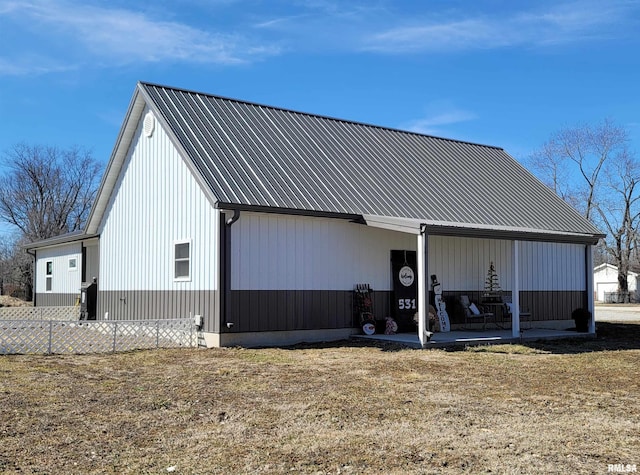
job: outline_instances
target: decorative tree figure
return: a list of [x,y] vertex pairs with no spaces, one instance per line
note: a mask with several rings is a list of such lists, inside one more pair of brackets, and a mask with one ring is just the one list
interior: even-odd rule
[[484,296],[485,300],[490,301],[498,301],[500,298],[501,290],[500,288],[498,276],[493,262],[491,262],[488,270],[487,275],[485,282],[485,292]]

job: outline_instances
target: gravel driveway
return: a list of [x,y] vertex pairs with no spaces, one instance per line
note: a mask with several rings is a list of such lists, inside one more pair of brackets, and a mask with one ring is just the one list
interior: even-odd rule
[[640,305],[632,304],[623,304],[619,305],[595,305],[595,320],[603,322],[640,322]]

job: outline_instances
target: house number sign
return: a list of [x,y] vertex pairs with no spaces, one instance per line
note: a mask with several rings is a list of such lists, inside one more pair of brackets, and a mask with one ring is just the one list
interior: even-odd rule
[[405,324],[413,321],[413,317],[417,310],[417,285],[416,262],[416,252],[407,250],[392,250],[391,253],[393,284],[393,298],[392,303],[393,316],[398,322],[401,327]]

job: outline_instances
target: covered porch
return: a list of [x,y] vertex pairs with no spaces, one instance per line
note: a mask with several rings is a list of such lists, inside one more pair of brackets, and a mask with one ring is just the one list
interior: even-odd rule
[[[544,339],[586,337],[595,335],[595,322],[594,315],[592,247],[598,240],[592,235],[503,226],[437,222],[424,220],[384,216],[364,215],[364,220],[368,226],[401,232],[416,236],[417,332],[412,334],[384,335],[371,335],[367,338],[382,339],[425,348],[461,344],[506,343]],[[509,277],[507,284],[509,290],[511,318],[495,329],[487,329],[481,332],[456,329],[434,333],[428,331],[429,284],[431,272],[429,253],[430,236],[493,240],[505,243],[504,251]],[[591,311],[591,319],[588,326],[588,333],[534,327],[522,328],[520,315],[521,279],[532,274],[536,260],[529,255],[528,265],[522,265],[520,255],[523,242],[528,245],[532,242],[551,243],[555,245],[574,245],[573,260],[582,271],[576,274],[582,275],[570,290],[584,295],[571,308],[583,308]],[[465,269],[463,263],[452,270],[458,274]],[[547,286],[537,291],[546,296]],[[541,280],[549,277],[538,272]],[[472,261],[478,260],[473,256],[467,256]]]

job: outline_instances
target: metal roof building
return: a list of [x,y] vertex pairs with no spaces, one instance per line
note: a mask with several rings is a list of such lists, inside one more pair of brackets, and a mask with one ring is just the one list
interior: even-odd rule
[[565,240],[573,242],[595,242],[601,235],[600,231],[545,186],[501,148],[441,138],[287,110],[147,83],[139,83],[132,105],[133,111],[140,111],[143,103],[147,103],[201,179],[218,207],[228,209],[257,209],[317,215],[350,215],[374,222],[399,223],[386,218],[403,218],[402,224],[415,227],[414,220],[427,224],[431,232],[514,237],[522,239]]
[[83,236],[75,235],[32,245],[37,257],[36,295],[41,303],[70,301],[74,284],[72,273],[56,274],[69,258],[91,263],[84,275],[98,275],[97,316],[120,319],[204,315],[203,330],[214,346],[341,338],[353,331],[353,285],[362,281],[374,284],[378,318],[393,314],[396,296],[389,270],[390,254],[415,263],[415,295],[400,302],[419,315],[421,339],[424,335],[427,276],[437,272],[451,298],[463,293],[479,296],[487,264],[495,265],[514,304],[513,335],[517,335],[519,298],[531,306],[541,320],[565,321],[575,306],[592,306],[591,247],[603,234],[551,191],[501,148],[430,136],[283,109],[148,83],[137,84]]

